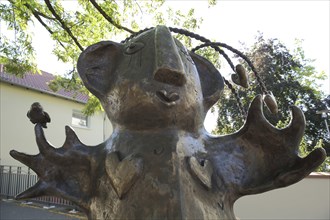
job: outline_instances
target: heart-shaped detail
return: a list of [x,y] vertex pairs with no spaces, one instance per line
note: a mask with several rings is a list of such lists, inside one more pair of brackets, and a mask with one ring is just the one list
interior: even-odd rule
[[195,158],[197,157],[190,157],[189,160],[189,164],[192,175],[193,175],[199,179],[203,185],[207,187],[209,189],[211,189],[212,185],[212,183],[211,178],[213,173],[213,169],[211,164],[209,160],[205,160],[201,163]]
[[273,94],[271,93],[273,92],[268,92],[267,94],[263,96],[263,98],[264,102],[269,110],[272,114],[276,114],[278,111],[278,106],[275,98]]
[[120,199],[129,191],[136,181],[141,173],[143,168],[142,158],[135,158],[132,156],[126,158],[120,161],[116,152],[113,152],[109,154],[108,153],[105,164],[106,171],[117,194]]
[[249,85],[248,80],[248,74],[246,72],[245,68],[240,64],[239,64],[235,66],[236,74],[232,74],[231,77],[232,81],[236,84],[245,88],[248,88]]

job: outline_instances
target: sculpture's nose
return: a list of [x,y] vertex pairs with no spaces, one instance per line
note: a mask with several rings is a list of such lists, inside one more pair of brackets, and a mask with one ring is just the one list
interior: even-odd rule
[[178,48],[168,28],[164,26],[157,26],[155,30],[155,66],[154,79],[160,82],[173,85],[180,86],[184,85],[186,81],[182,60],[178,51]]

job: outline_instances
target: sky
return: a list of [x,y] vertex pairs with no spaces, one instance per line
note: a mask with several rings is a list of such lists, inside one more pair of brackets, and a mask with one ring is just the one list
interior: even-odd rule
[[[200,29],[195,32],[207,38],[226,43],[236,48],[241,48],[240,41],[250,46],[254,41],[256,35],[261,31],[266,38],[277,38],[285,44],[289,49],[293,49],[295,45],[295,39],[303,39],[302,46],[305,52],[307,58],[315,59],[314,65],[317,71],[324,71],[329,77],[330,71],[330,48],[329,44],[330,38],[330,0],[324,0],[286,1],[282,0],[270,1],[252,1],[248,0],[242,1],[234,0],[218,1],[217,5],[213,7],[208,7],[207,0],[181,1],[170,0],[165,3],[173,8],[184,11],[194,7],[196,15],[203,18],[203,22]],[[33,39],[37,55],[37,62],[40,69],[55,74],[62,74],[73,67],[60,63],[52,53],[52,42],[48,36],[48,32],[38,25]],[[329,79],[320,82],[320,87],[326,94],[330,94],[330,83]],[[214,117],[208,117],[209,123],[208,130],[214,127],[215,121]]]

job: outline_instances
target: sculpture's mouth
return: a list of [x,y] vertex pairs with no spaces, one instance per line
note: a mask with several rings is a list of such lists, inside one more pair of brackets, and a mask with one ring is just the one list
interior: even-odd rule
[[176,104],[180,97],[179,96],[177,93],[173,92],[168,93],[168,92],[164,90],[160,90],[156,92],[156,94],[159,100],[163,103],[168,106],[172,106],[176,105]]

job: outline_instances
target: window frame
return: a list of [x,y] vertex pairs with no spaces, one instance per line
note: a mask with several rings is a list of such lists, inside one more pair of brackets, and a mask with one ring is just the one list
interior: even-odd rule
[[[90,123],[89,116],[84,115],[80,110],[73,109],[72,111],[71,118],[71,125],[74,127],[82,128],[87,129],[91,128],[90,127]],[[74,119],[78,121],[80,118],[80,122],[77,123],[74,122]],[[84,123],[81,123],[81,121],[83,121],[85,122],[85,126]]]

